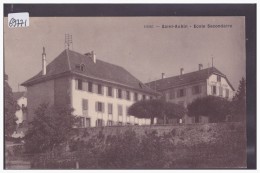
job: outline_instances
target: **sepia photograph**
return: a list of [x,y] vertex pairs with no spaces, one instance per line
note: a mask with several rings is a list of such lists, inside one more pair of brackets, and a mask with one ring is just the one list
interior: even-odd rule
[[[101,10],[99,16],[88,15],[66,16],[34,15],[15,4],[5,4],[5,15],[3,20],[4,102],[4,169],[162,169],[248,169],[247,142],[247,62],[246,23],[248,18],[244,16],[193,16],[163,15],[137,16],[115,16],[103,15]],[[85,3],[82,8],[89,6]]]

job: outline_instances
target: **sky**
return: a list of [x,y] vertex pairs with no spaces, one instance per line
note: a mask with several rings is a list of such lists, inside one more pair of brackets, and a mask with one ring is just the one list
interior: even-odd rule
[[[128,71],[138,79],[144,82],[156,80],[161,78],[161,73],[165,73],[166,77],[176,76],[180,74],[180,68],[184,68],[184,73],[186,73],[198,70],[198,64],[203,64],[203,68],[211,67],[213,57],[214,66],[227,76],[236,90],[240,79],[246,76],[245,61],[246,61],[245,40],[245,17],[30,17],[29,27],[21,28],[9,28],[7,24],[7,18],[4,19],[4,64],[5,72],[9,77],[8,81],[14,92],[18,90],[18,84],[22,83],[36,74],[41,70],[42,47],[45,46],[47,57],[47,63],[49,63],[59,55],[65,48],[64,42],[66,33],[72,34],[73,46],[70,48],[77,52],[84,54],[93,50],[98,59],[124,67]],[[213,25],[227,25],[232,27],[220,28],[207,28],[208,24]],[[188,28],[163,28],[162,25],[166,26],[184,25]],[[193,25],[205,25],[205,28],[198,28]],[[22,91],[26,89],[20,85],[19,90]],[[147,28],[148,25],[153,25],[153,28]]]

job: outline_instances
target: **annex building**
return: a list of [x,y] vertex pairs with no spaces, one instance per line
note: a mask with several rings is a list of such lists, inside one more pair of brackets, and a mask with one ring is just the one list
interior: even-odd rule
[[42,103],[48,103],[51,105],[70,105],[74,110],[73,114],[81,117],[81,122],[80,127],[110,126],[115,125],[137,125],[150,124],[150,119],[140,119],[130,115],[128,115],[128,108],[137,101],[143,99],[153,99],[157,97],[158,93],[148,87],[123,68],[119,66],[97,59],[93,51],[89,53],[83,54],[67,49],[66,49],[51,62],[47,66],[45,49],[43,49],[42,58],[42,69],[38,74],[21,84],[27,88],[27,103],[28,113],[27,118],[30,122],[33,118],[35,109]]
[[[153,89],[162,94],[167,101],[182,105],[185,107],[194,100],[199,97],[204,97],[210,95],[222,97],[226,98],[230,100],[233,98],[235,91],[233,87],[226,76],[215,67],[211,67],[204,69],[203,68],[202,64],[199,64],[198,70],[193,72],[187,73],[185,75],[183,67],[180,70],[180,75],[165,78],[163,73],[161,79],[147,83],[146,85]],[[185,115],[183,119],[177,120],[172,120],[171,124],[172,123],[184,123],[188,124],[193,123],[207,123],[209,118],[202,116],[197,117],[199,118],[191,117]],[[157,123],[160,123],[159,119]]]

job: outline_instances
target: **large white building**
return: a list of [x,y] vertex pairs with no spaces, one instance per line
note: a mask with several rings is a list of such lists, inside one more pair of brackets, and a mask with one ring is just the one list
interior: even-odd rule
[[[194,100],[199,97],[204,97],[210,95],[222,97],[226,98],[230,100],[233,98],[235,91],[233,87],[229,81],[226,75],[225,75],[216,68],[212,67],[204,69],[203,68],[202,64],[199,64],[199,67],[197,71],[191,72],[185,74],[183,68],[180,69],[180,75],[165,78],[163,73],[162,75],[162,79],[150,82],[145,84],[160,93],[164,96],[167,101],[182,105],[185,107]],[[179,120],[173,120],[172,124],[173,123],[178,123],[180,122],[189,124],[190,123],[204,123],[208,122],[208,118],[203,116],[199,116],[198,119],[194,117],[190,117],[185,115],[183,119]]]
[[93,52],[85,54],[81,54],[71,50],[66,49],[51,62],[46,66],[46,55],[44,50],[42,54],[42,71],[22,84],[27,88],[28,108],[28,121],[31,121],[34,115],[34,111],[40,104],[45,102],[51,105],[70,105],[74,110],[73,114],[81,117],[81,127],[86,127],[120,125],[126,125],[130,124],[135,125],[150,124],[150,119],[140,119],[130,115],[128,115],[127,111],[130,106],[137,101],[143,99],[152,99],[157,97],[158,93],[146,86],[123,68],[119,66],[99,60]]

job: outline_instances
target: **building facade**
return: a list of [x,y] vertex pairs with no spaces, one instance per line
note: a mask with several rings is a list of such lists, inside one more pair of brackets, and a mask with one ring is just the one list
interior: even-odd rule
[[[162,74],[162,79],[154,81],[146,84],[153,89],[154,89],[162,94],[167,101],[182,105],[185,107],[197,98],[212,95],[226,98],[230,101],[233,97],[235,92],[233,87],[226,76],[217,69],[218,68],[213,67],[202,69],[202,65],[199,63],[199,69],[200,70],[184,74],[184,70],[183,67],[180,71],[180,75],[167,78],[164,78],[164,74]],[[186,124],[195,123],[208,123],[208,117],[203,116],[199,116],[199,118],[191,117],[185,115],[182,119],[178,120],[174,119],[171,123],[188,123]]]
[[137,79],[122,67],[109,63],[97,59],[95,54],[93,52],[85,54],[82,54],[66,49],[50,63],[46,66],[46,58],[45,49],[42,55],[42,71],[22,84],[27,88],[28,106],[28,122],[33,119],[35,109],[42,103],[48,103],[51,105],[70,105],[74,110],[73,114],[79,116],[81,120],[80,127],[110,126],[115,125],[137,125],[150,124],[150,119],[140,119],[128,114],[128,108],[137,101],[143,99],[153,99],[157,97],[158,93],[148,87]]
[[16,123],[19,124],[23,123],[23,121],[26,121],[27,113],[26,106],[27,108],[27,99],[26,92],[15,92],[13,93],[14,101],[15,99],[18,105],[19,105],[19,109],[17,110],[15,114],[17,118],[17,119]]

